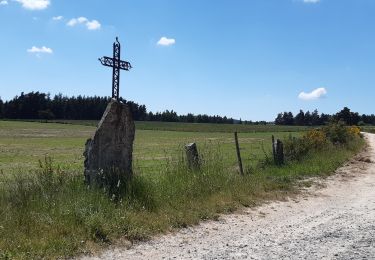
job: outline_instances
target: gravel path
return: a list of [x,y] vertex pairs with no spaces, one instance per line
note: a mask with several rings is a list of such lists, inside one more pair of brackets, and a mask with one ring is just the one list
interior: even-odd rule
[[195,227],[184,229],[175,233],[157,237],[150,241],[136,244],[130,249],[114,248],[102,253],[101,257],[86,257],[82,259],[323,259],[375,259],[375,163],[375,135],[365,134],[370,146],[367,151],[357,157],[338,170],[337,174],[323,181],[324,188],[319,185],[304,192],[296,199],[292,199],[286,202],[273,202],[255,209],[245,209],[242,213],[224,216],[218,221],[209,221]]

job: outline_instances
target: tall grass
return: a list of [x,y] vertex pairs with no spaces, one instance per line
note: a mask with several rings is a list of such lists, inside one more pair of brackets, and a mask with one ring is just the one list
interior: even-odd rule
[[304,177],[329,174],[361,148],[363,144],[362,140],[356,139],[344,146],[329,146],[325,149],[311,151],[298,161],[291,161],[281,168],[265,160],[247,169],[248,174],[243,177],[239,175],[236,168],[228,169],[224,163],[223,154],[219,147],[212,149],[200,147],[201,165],[200,170],[189,170],[182,149],[164,165],[161,171],[152,175],[146,175],[136,170],[134,178],[128,182],[119,200],[114,200],[101,189],[88,188],[83,181],[83,176],[78,172],[65,172],[49,158],[41,162],[39,169],[26,174],[19,173],[12,178],[0,178],[0,258],[26,259],[67,257],[95,250],[99,247],[115,242],[120,236],[130,240],[143,240],[154,234],[195,224],[204,219],[216,219],[220,213],[231,212],[240,206],[252,206],[270,199],[281,199],[297,191],[297,182]]

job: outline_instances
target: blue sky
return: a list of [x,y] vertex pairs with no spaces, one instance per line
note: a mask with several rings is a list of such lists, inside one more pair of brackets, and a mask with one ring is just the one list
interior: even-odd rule
[[111,92],[111,70],[100,65],[98,58],[104,55],[111,56],[113,40],[118,36],[122,45],[122,58],[131,62],[134,68],[130,71],[121,73],[120,96],[145,105],[153,112],[173,109],[180,114],[193,113],[217,114],[250,120],[273,120],[278,112],[284,111],[313,110],[317,108],[320,112],[333,113],[345,106],[361,113],[375,113],[372,105],[375,100],[375,0],[369,0],[105,0],[0,0],[0,56],[2,60],[0,67],[0,95],[3,100],[8,100],[21,92],[38,91],[71,95],[91,95],[109,96]]

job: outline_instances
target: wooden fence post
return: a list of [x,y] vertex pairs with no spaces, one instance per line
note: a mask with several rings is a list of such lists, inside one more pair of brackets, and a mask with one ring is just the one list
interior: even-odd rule
[[278,138],[276,144],[276,148],[277,164],[279,165],[283,165],[284,163],[284,155],[283,144]]
[[187,158],[188,166],[189,169],[199,169],[200,165],[199,158],[199,156],[197,148],[196,143],[192,143],[185,145],[185,149]]
[[234,132],[234,133],[236,148],[237,155],[239,168],[241,176],[242,175],[244,175],[242,164],[241,156],[240,151],[238,140],[238,137],[237,132]]
[[272,135],[272,151],[274,162],[275,164],[277,160],[276,157],[276,145],[274,135]]
[[272,136],[272,151],[275,165],[283,165],[284,163],[284,154],[283,145],[282,141],[278,139],[275,142],[275,139],[273,135]]

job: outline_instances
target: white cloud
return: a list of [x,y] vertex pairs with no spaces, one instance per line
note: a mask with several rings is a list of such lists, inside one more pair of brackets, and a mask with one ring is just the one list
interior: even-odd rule
[[315,4],[320,2],[320,0],[303,0],[304,3],[311,4]]
[[172,38],[162,37],[161,37],[159,41],[158,40],[157,45],[166,46],[174,45],[176,42],[176,40]]
[[67,25],[72,27],[79,24],[84,24],[87,28],[89,30],[97,30],[101,28],[101,24],[96,20],[89,21],[86,17],[77,17],[79,18],[74,18],[68,21]]
[[93,21],[88,21],[86,24],[88,30],[95,30],[100,29],[101,25],[97,20],[91,20]]
[[53,19],[51,20],[58,21],[63,19],[63,16],[56,16],[51,18]]
[[2,0],[1,2],[0,0],[0,5],[8,5],[8,1],[6,0]]
[[21,3],[24,8],[32,10],[39,10],[46,9],[50,4],[50,0],[13,0],[20,3]]
[[318,99],[323,97],[327,94],[327,90],[324,88],[318,88],[308,93],[302,92],[298,95],[299,99],[306,100],[313,100]]
[[86,22],[89,20],[85,17],[80,17],[78,18],[74,18],[68,21],[67,25],[70,26],[74,26],[78,24],[81,24]]
[[31,53],[42,54],[40,53],[52,54],[53,52],[54,51],[50,48],[43,46],[40,48],[39,48],[35,46],[31,47],[33,48],[27,49],[27,52]]

